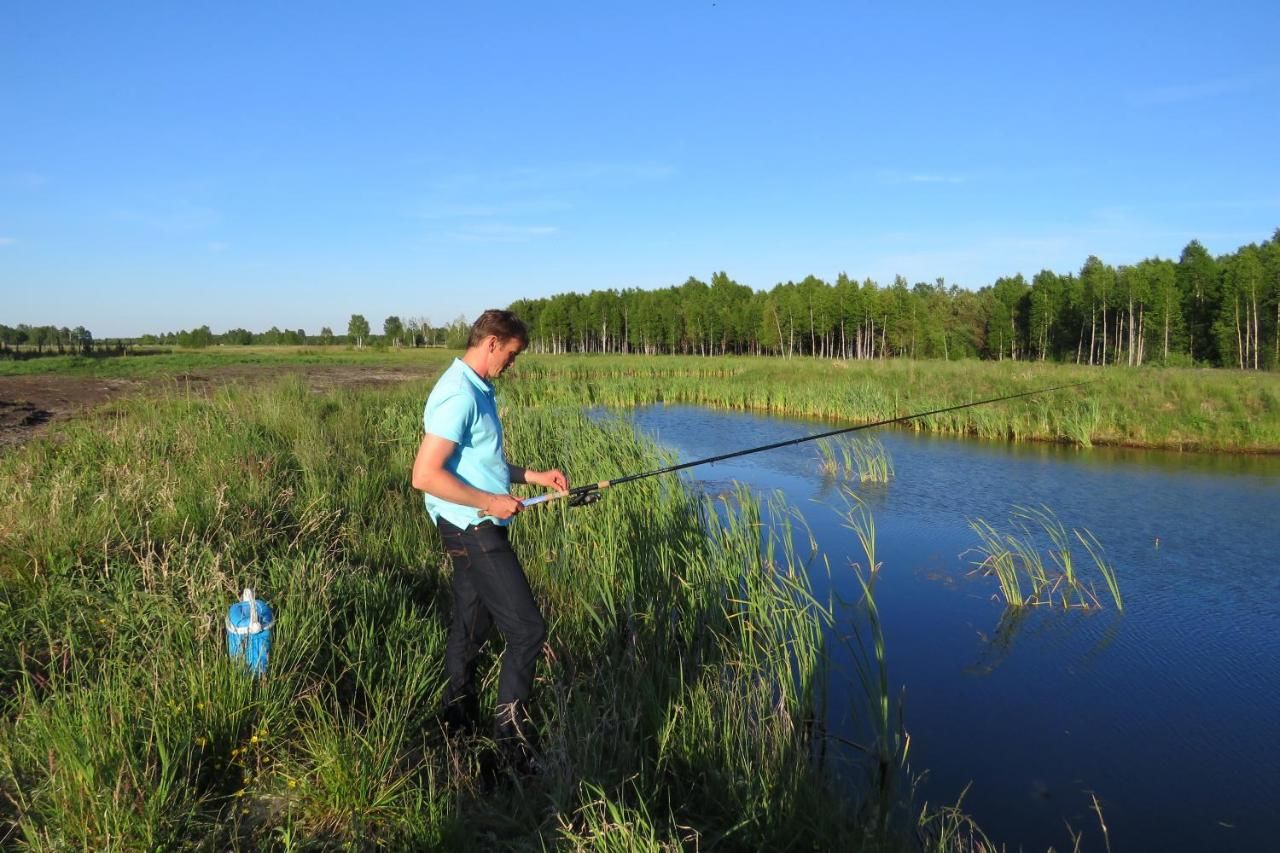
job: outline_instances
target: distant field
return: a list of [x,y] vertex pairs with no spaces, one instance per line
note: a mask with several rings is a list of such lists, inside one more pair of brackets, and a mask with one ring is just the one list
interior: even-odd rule
[[[502,384],[509,403],[520,404],[534,399],[570,405],[634,406],[666,401],[820,418],[841,422],[867,422],[1045,387],[1090,381],[1085,386],[910,422],[918,430],[988,438],[1225,452],[1280,453],[1280,375],[1217,369],[1083,367],[1032,362],[842,361],[740,357],[550,356],[526,355],[512,372],[526,381]],[[391,350],[307,347],[227,347],[110,358],[54,357],[24,361],[0,361],[0,400],[7,400],[5,377],[40,376],[105,380],[235,382],[293,372],[316,376],[338,367],[349,369],[340,384],[361,384],[361,375],[386,379],[434,376],[457,352],[439,349]]]
[[236,346],[186,350],[171,348],[154,348],[122,356],[97,356],[59,355],[18,360],[0,359],[0,376],[58,374],[112,378],[137,378],[165,376],[194,370],[217,369],[238,366],[381,365],[437,364],[450,360],[457,353],[439,348],[384,350],[370,348],[361,350],[345,347],[296,347]]
[[276,347],[237,347],[110,357],[55,356],[19,361],[0,360],[0,448],[21,444],[50,427],[118,400],[141,396],[160,397],[176,394],[205,394],[226,386],[259,385],[288,377],[298,377],[309,390],[325,392],[341,388],[369,388],[419,380],[425,382],[437,374],[454,354],[440,349],[388,352]]

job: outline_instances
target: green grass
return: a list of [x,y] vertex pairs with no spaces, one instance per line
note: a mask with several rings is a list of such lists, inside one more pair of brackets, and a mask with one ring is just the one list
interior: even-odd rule
[[[54,372],[163,378],[198,370],[243,380],[260,367],[344,365],[422,374],[395,389],[314,393],[301,377],[223,384],[197,394],[176,383],[61,426],[0,460],[0,792],[0,845],[38,848],[171,849],[485,848],[602,850],[747,849],[990,849],[957,805],[913,812],[905,771],[909,742],[889,691],[888,660],[874,595],[878,572],[874,518],[854,500],[846,517],[867,558],[855,568],[863,595],[848,613],[812,598],[801,516],[776,500],[762,503],[742,490],[714,499],[695,498],[674,477],[639,481],[585,510],[554,504],[521,517],[512,534],[551,624],[552,654],[539,666],[537,707],[547,772],[484,793],[478,768],[486,743],[442,741],[430,720],[442,687],[449,569],[408,479],[429,380],[454,352],[224,350],[106,361],[67,361]],[[500,385],[511,458],[602,478],[659,467],[671,461],[621,423],[589,421],[582,407],[674,401],[859,422],[1070,380],[1074,368],[899,362],[851,365],[726,358],[522,358],[516,379]],[[921,423],[916,428],[997,438],[1103,439],[1108,413],[1132,410],[1183,380],[1175,372],[1105,375],[1107,398],[1020,402]],[[852,642],[861,696],[859,760],[844,754],[818,717],[828,677],[822,645],[838,617]],[[278,611],[269,679],[249,679],[226,657],[221,616],[247,584]],[[998,537],[1013,560],[1078,577],[1061,525],[1046,556]],[[1253,412],[1249,388],[1210,381],[1207,399],[1223,399],[1222,412]],[[494,705],[498,665],[492,657],[481,670],[486,707]],[[1272,435],[1275,394],[1262,390],[1263,425],[1254,436]],[[1100,565],[1101,547],[1086,532],[1077,539]],[[850,444],[847,477],[864,475]]]
[[177,376],[188,372],[237,368],[278,368],[321,366],[387,366],[408,368],[443,364],[459,353],[438,348],[371,348],[357,349],[350,347],[223,346],[190,350],[168,347],[143,348],[132,354],[121,356],[50,355],[20,360],[0,358],[0,376],[59,374],[100,378],[127,378],[138,379]]
[[[434,733],[431,715],[442,688],[448,565],[408,479],[427,380],[392,390],[314,394],[297,378],[197,395],[174,393],[116,403],[110,416],[73,421],[0,459],[0,776],[0,844],[45,849],[479,848],[564,849],[899,849],[916,831],[911,821],[879,828],[868,843],[864,796],[815,759],[814,716],[823,682],[821,639],[831,611],[811,597],[801,557],[769,540],[785,507],[761,505],[743,491],[716,502],[693,497],[674,479],[641,481],[585,510],[558,504],[522,517],[512,533],[549,620],[553,654],[539,666],[537,710],[547,766],[543,775],[482,792],[477,767],[485,742],[446,742]],[[650,469],[668,461],[623,424],[593,423],[573,408],[514,405],[508,382],[503,405],[511,456],[529,464],[583,471]],[[269,678],[252,679],[227,658],[221,617],[247,584],[277,610]],[[498,664],[491,658],[481,670],[486,706],[493,707]]]

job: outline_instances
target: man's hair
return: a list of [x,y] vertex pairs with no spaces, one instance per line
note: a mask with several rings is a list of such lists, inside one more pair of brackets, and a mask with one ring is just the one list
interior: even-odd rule
[[494,334],[501,342],[514,338],[518,339],[526,346],[529,341],[527,325],[511,311],[499,309],[490,309],[483,312],[472,325],[467,346],[469,348],[476,346],[489,336]]

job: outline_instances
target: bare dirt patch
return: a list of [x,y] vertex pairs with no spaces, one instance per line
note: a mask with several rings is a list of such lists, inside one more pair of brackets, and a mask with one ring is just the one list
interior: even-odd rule
[[207,391],[230,384],[252,384],[297,375],[313,392],[326,393],[343,388],[363,388],[393,385],[412,380],[427,380],[439,373],[439,366],[408,367],[333,365],[264,365],[260,366],[238,366],[196,371],[158,378],[136,379],[109,379],[51,374],[27,376],[0,376],[0,453],[31,439],[52,424],[68,420],[117,399],[178,389],[190,392]]
[[137,392],[143,384],[135,380],[107,379],[52,375],[0,377],[0,451],[24,442],[52,423],[61,421],[123,395]]

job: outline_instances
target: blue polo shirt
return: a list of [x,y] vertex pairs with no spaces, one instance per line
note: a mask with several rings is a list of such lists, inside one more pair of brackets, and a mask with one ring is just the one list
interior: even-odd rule
[[[509,470],[504,454],[502,427],[498,417],[494,388],[461,359],[456,358],[436,383],[425,404],[423,420],[425,432],[455,443],[457,447],[443,466],[466,484],[489,493],[509,494],[511,484]],[[510,520],[499,520],[491,516],[481,517],[477,509],[443,500],[424,492],[426,508],[434,522],[442,517],[461,530],[486,519],[500,525],[507,525]]]

